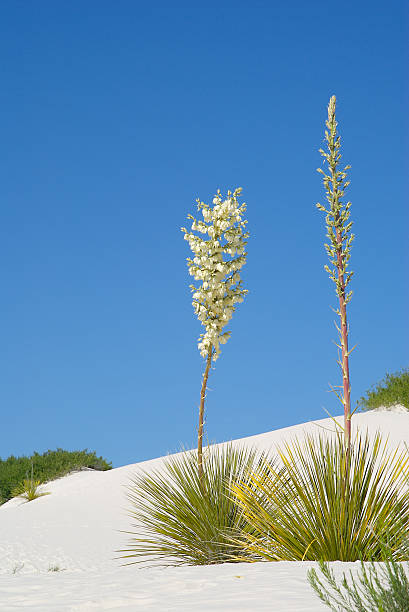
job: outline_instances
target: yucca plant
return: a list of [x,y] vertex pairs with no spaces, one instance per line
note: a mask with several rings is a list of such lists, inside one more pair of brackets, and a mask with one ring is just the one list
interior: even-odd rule
[[348,579],[344,572],[340,582],[336,580],[334,573],[328,563],[320,561],[319,565],[322,578],[319,577],[315,569],[308,570],[308,581],[322,602],[335,612],[341,611],[346,612],[405,612],[409,610],[409,579],[403,565],[393,560],[386,559],[385,563],[377,564],[373,562],[366,564],[361,561],[360,573],[356,577],[350,570]]
[[247,524],[238,505],[229,493],[235,482],[247,483],[247,474],[256,471],[262,464],[267,464],[267,458],[254,450],[234,447],[229,444],[221,446],[208,446],[203,455],[204,467],[202,478],[197,471],[197,451],[190,451],[168,458],[161,469],[137,474],[133,479],[128,489],[128,498],[131,504],[130,516],[136,521],[133,532],[124,532],[133,535],[127,549],[119,551],[122,559],[133,559],[128,563],[138,563],[152,561],[167,565],[204,565],[234,561],[237,549]]
[[28,478],[23,480],[20,484],[15,487],[12,492],[12,497],[22,497],[28,501],[32,501],[42,496],[49,495],[51,492],[41,491],[40,488],[41,484],[42,484],[40,480],[35,480],[32,478]]
[[252,554],[266,560],[317,560],[334,561],[376,560],[382,557],[381,541],[388,541],[393,559],[404,559],[409,523],[409,493],[407,483],[409,472],[409,456],[407,451],[391,451],[378,433],[373,440],[366,435],[358,435],[351,445],[349,453],[345,452],[342,435],[336,434],[329,438],[309,435],[303,440],[298,439],[278,450],[277,461],[250,475],[245,482],[232,484],[232,492],[253,530],[243,533],[245,557]]

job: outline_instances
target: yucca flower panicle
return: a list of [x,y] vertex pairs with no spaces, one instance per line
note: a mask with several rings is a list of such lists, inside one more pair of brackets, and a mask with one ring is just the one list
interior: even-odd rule
[[211,361],[216,361],[221,353],[221,345],[225,344],[231,335],[225,328],[230,321],[238,303],[242,302],[248,291],[243,288],[240,271],[246,262],[247,253],[245,249],[249,235],[246,231],[247,221],[243,218],[246,211],[246,204],[238,201],[242,189],[238,188],[233,191],[228,191],[225,199],[218,189],[211,206],[197,198],[197,208],[202,217],[198,219],[189,214],[188,219],[192,221],[190,231],[183,227],[181,229],[193,253],[193,258],[187,258],[189,274],[200,283],[199,286],[191,285],[194,311],[205,330],[198,338],[198,346],[201,356],[207,360],[202,383],[199,413],[198,444],[198,463],[199,475],[203,476],[202,444],[204,416],[204,404]]
[[206,358],[211,345],[213,349],[212,358],[215,362],[220,354],[220,345],[225,344],[230,336],[230,332],[224,332],[224,328],[231,320],[236,304],[242,302],[248,291],[243,289],[240,271],[246,262],[246,242],[249,235],[245,230],[247,223],[243,218],[246,208],[246,203],[239,204],[238,199],[242,190],[238,188],[234,192],[228,191],[226,199],[223,200],[220,190],[215,194],[212,207],[197,198],[197,208],[202,213],[203,221],[188,214],[188,219],[192,220],[191,229],[181,228],[194,255],[194,258],[187,258],[189,273],[195,280],[201,282],[200,286],[190,285],[192,293],[194,311],[205,330],[198,338],[198,347],[202,357]]

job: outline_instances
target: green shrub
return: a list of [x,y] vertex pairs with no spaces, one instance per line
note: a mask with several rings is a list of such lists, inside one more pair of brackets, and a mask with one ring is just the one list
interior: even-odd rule
[[367,436],[358,435],[352,444],[350,452],[346,454],[342,437],[336,434],[331,438],[307,436],[304,441],[297,440],[278,451],[278,462],[265,466],[263,471],[256,471],[247,478],[247,482],[233,483],[232,490],[254,532],[244,533],[245,544],[244,551],[270,561],[320,560],[333,561],[377,560],[383,556],[380,542],[387,541],[391,547],[393,559],[405,559],[407,535],[409,524],[409,491],[406,485],[409,472],[409,454],[405,451],[390,452],[378,433],[373,441]]
[[375,565],[372,561],[367,568],[361,560],[361,567],[358,576],[354,577],[350,570],[350,585],[344,572],[340,585],[336,580],[333,572],[327,563],[321,561],[319,565],[323,578],[327,585],[319,578],[315,569],[308,570],[308,580],[322,602],[335,612],[343,611],[348,612],[405,612],[409,610],[409,580],[402,565],[393,560],[387,560],[384,565]]
[[366,397],[360,397],[359,404],[363,410],[368,410],[377,408],[383,406],[388,407],[394,404],[400,404],[409,410],[409,369],[404,369],[393,374],[387,373],[383,379],[366,392]]
[[24,479],[28,479],[31,473],[32,467],[37,480],[41,482],[46,482],[62,476],[72,471],[84,468],[90,468],[98,470],[108,470],[112,468],[112,464],[101,457],[97,457],[95,452],[90,452],[86,449],[82,451],[66,451],[60,448],[54,451],[49,450],[42,455],[35,453],[30,457],[25,456],[17,457],[11,456],[4,460],[0,460],[0,497],[3,503],[12,497],[12,492],[15,487],[22,483]]
[[237,448],[227,445],[222,447],[216,446],[207,447],[203,459],[203,480],[198,476],[196,451],[186,452],[167,459],[162,469],[136,475],[128,489],[128,498],[132,507],[129,515],[136,520],[135,532],[126,532],[133,536],[127,549],[119,551],[123,559],[137,559],[129,563],[139,563],[151,560],[166,565],[204,565],[234,561],[237,550],[231,539],[239,540],[246,527],[246,522],[236,503],[229,494],[230,487],[238,480],[246,482],[246,474],[259,467],[256,451]]

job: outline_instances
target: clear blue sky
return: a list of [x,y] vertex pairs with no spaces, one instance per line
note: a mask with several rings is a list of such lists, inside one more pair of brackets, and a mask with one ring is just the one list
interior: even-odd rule
[[194,445],[203,361],[196,346],[201,327],[193,315],[186,264],[189,249],[179,229],[194,210],[196,196],[209,202],[216,189],[243,187],[251,236],[243,276],[249,295],[233,316],[230,339],[210,376],[207,410],[207,436],[212,441],[234,439],[326,416],[323,407],[337,415],[341,410],[327,383],[339,384],[332,310],[336,305],[335,291],[324,270],[324,217],[314,207],[324,196],[318,168],[328,99],[335,93],[345,163],[352,164],[350,196],[356,237],[351,261],[354,295],[349,309],[351,342],[358,345],[350,360],[353,403],[385,373],[408,365],[408,65],[407,2],[274,2],[270,1],[144,2],[133,0],[70,2],[13,0],[0,8],[1,106],[1,364],[2,457],[57,448],[95,450],[118,466]]

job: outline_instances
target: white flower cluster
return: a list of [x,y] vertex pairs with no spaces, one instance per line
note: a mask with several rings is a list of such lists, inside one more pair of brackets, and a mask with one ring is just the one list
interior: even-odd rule
[[[223,332],[223,328],[228,324],[235,310],[235,304],[243,301],[248,291],[242,288],[242,283],[239,272],[246,262],[245,244],[249,234],[244,231],[248,222],[242,219],[247,207],[244,203],[239,205],[238,198],[242,190],[238,188],[233,192],[228,191],[227,198],[223,200],[219,189],[213,200],[213,206],[209,206],[197,199],[198,209],[202,214],[204,220],[196,220],[191,214],[187,217],[192,220],[191,231],[183,227],[182,231],[194,255],[194,259],[188,258],[187,262],[190,274],[196,280],[202,282],[200,287],[191,286],[194,310],[206,331],[200,335],[198,343],[199,351],[204,358],[208,355],[209,348],[213,347],[213,361],[217,359],[220,353],[220,344],[225,344],[230,336],[230,332]],[[208,235],[208,239],[200,237],[193,232]]]

